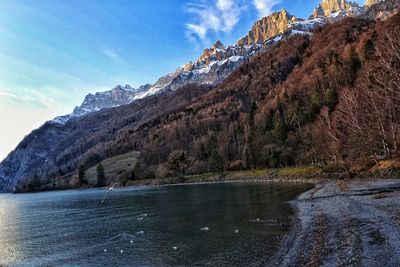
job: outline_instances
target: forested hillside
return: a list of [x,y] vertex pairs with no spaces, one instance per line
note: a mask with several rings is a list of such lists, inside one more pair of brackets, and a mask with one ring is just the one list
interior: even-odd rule
[[364,158],[385,158],[398,157],[400,114],[399,110],[400,36],[399,15],[382,24],[358,19],[348,19],[325,27],[316,31],[311,41],[306,37],[294,37],[277,45],[272,49],[242,65],[225,83],[197,98],[190,104],[179,110],[142,125],[125,138],[121,138],[117,141],[139,144],[135,148],[143,152],[143,161],[150,165],[164,164],[173,149],[183,149],[194,161],[191,172],[203,172],[214,150],[222,157],[224,169],[279,167],[285,165],[336,162],[351,162]]
[[[140,151],[141,176],[148,177],[175,175],[179,172],[190,174],[227,170],[250,169],[310,164],[344,163],[349,164],[366,159],[374,160],[399,157],[400,127],[400,15],[398,14],[382,22],[357,18],[348,18],[315,30],[312,36],[296,35],[280,42],[246,61],[221,84],[213,88],[190,85],[176,91],[139,100],[129,105],[101,111],[59,126],[49,123],[21,143],[17,149],[22,149],[43,132],[55,127],[56,135],[53,148],[42,148],[47,154],[45,163],[38,161],[29,168],[41,177],[51,180],[57,177],[71,177],[81,164],[88,169],[105,159],[132,151]],[[175,158],[186,163],[186,167],[171,172],[171,161]],[[21,180],[28,180],[32,177],[21,177]],[[57,135],[60,126],[63,130]]]

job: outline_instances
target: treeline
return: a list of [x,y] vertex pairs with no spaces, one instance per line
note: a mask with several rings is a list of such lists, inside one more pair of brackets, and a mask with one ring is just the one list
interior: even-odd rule
[[[36,174],[30,179],[24,179],[20,180],[16,188],[15,192],[32,192],[47,191],[59,189],[67,189],[87,187],[103,187],[108,186],[112,182],[116,182],[112,179],[106,177],[105,172],[103,165],[100,162],[96,168],[96,184],[89,184],[86,174],[86,169],[84,165],[80,165],[77,170],[76,174],[71,177],[63,177],[59,176],[55,177],[40,177]],[[133,181],[138,171],[135,166],[134,170],[129,178]]]

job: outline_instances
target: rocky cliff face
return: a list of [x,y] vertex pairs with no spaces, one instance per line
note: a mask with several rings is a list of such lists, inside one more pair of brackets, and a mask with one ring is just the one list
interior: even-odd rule
[[56,152],[58,146],[66,140],[70,135],[70,129],[62,125],[48,122],[37,130],[30,133],[4,161],[0,164],[0,192],[4,190],[10,190],[17,185],[18,180],[29,179],[36,173],[41,174],[42,169],[46,168],[46,165],[51,164],[51,155]]
[[152,86],[148,85],[142,86],[136,89],[131,87],[130,85],[120,86],[122,85],[118,85],[110,91],[99,92],[92,94],[88,94],[85,98],[83,102],[80,106],[75,107],[72,113],[67,115],[56,117],[53,122],[62,124],[66,123],[69,119],[81,117],[90,113],[98,111],[104,109],[114,107],[128,104],[134,99],[136,95],[140,94],[147,90]]
[[383,0],[366,0],[365,4],[365,8],[366,6],[367,8],[377,3],[385,1]]
[[250,32],[244,37],[237,42],[237,45],[240,46],[256,44],[261,44],[273,37],[283,33],[287,30],[291,22],[294,22],[298,20],[295,16],[290,15],[285,9],[280,12],[276,12],[269,16],[263,18],[255,23]]
[[352,3],[348,2],[345,0],[323,0],[319,5],[318,7],[314,9],[314,11],[312,15],[313,18],[322,17],[335,17],[342,13],[346,13],[346,15],[351,16],[355,16],[361,14],[363,10],[363,8],[359,7],[356,3]]
[[381,20],[385,20],[389,18],[400,11],[400,1],[398,0],[385,0],[387,1],[379,0],[367,0],[366,5],[366,10],[364,15],[363,13],[363,17],[367,19]]

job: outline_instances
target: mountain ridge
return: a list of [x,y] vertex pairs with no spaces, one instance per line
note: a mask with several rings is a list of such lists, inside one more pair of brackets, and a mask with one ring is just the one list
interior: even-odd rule
[[99,95],[99,100],[93,99],[92,94],[87,95],[85,99],[89,97],[96,105],[91,106],[85,105],[85,101],[70,114],[58,117],[51,121],[58,123],[64,123],[70,119],[80,117],[92,112],[98,111],[104,108],[108,108],[128,104],[135,100],[154,94],[161,93],[171,90],[175,90],[189,83],[195,83],[211,85],[215,85],[220,83],[237,67],[245,60],[276,42],[289,35],[288,32],[295,34],[309,34],[313,29],[326,23],[328,21],[321,18],[312,18],[308,20],[298,18],[290,14],[285,8],[280,11],[274,12],[268,16],[256,21],[252,28],[245,36],[241,38],[233,45],[226,46],[218,40],[211,48],[206,48],[196,61],[187,63],[178,68],[173,72],[159,78],[154,84],[141,86],[137,89],[133,89],[126,93],[127,98],[122,100],[117,101],[109,97],[103,103],[99,104],[100,99],[113,90],[121,86],[117,86],[112,90],[96,93],[95,96]]
[[[185,64],[178,68],[173,72],[161,77],[152,85],[148,84],[141,86],[136,89],[125,87],[125,92],[120,92],[127,97],[120,99],[116,99],[109,96],[105,96],[117,88],[124,88],[119,85],[109,91],[100,92],[93,95],[99,99],[94,99],[92,94],[87,95],[83,103],[75,108],[71,114],[60,116],[51,121],[62,124],[70,119],[79,117],[107,108],[128,104],[135,100],[151,95],[161,93],[172,90],[172,91],[189,83],[195,83],[211,85],[215,85],[220,83],[237,67],[245,60],[264,49],[275,42],[280,41],[283,36],[289,31],[295,34],[310,34],[312,30],[327,23],[336,21],[348,16],[352,17],[361,15],[375,4],[383,2],[385,0],[366,0],[364,7],[360,7],[358,4],[344,0],[322,0],[318,7],[315,8],[313,14],[307,19],[303,19],[292,15],[285,9],[271,14],[256,21],[247,35],[241,38],[234,45],[224,46],[219,40],[210,48],[206,48],[196,62],[190,62]],[[92,105],[85,104],[86,98],[91,98]],[[101,98],[106,99],[100,104]],[[385,17],[385,12],[380,15]]]

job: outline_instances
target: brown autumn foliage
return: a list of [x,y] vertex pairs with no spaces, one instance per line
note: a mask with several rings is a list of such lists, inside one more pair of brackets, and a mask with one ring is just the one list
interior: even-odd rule
[[400,48],[400,14],[384,22],[376,22],[359,19],[349,19],[317,29],[311,39],[306,36],[292,36],[245,62],[223,83],[213,88],[191,85],[176,91],[143,99],[126,106],[103,111],[66,123],[64,131],[69,137],[62,140],[45,170],[48,176],[59,176],[74,172],[80,164],[90,167],[104,159],[134,150],[141,151],[142,166],[147,170],[146,176],[157,175],[164,176],[171,152],[180,150],[193,160],[188,172],[193,173],[208,172],[208,164],[212,151],[222,157],[224,169],[262,168],[301,164],[353,161],[360,158],[377,157],[398,157],[400,141],[400,86]]

